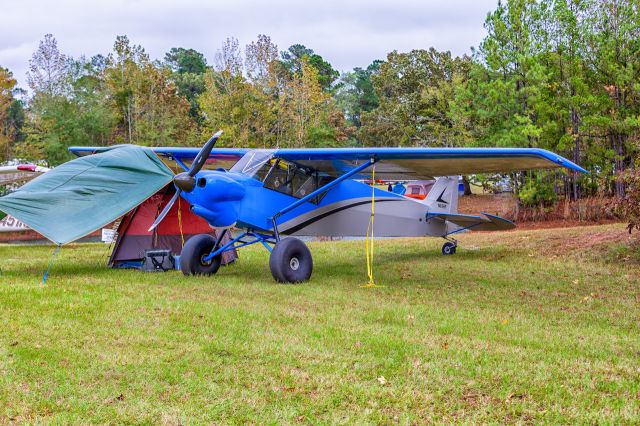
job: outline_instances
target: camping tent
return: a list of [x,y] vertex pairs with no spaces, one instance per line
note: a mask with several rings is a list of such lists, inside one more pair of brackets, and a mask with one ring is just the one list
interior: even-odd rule
[[[184,240],[197,233],[214,233],[204,220],[192,214],[187,203],[182,199],[174,205],[169,216],[153,234],[147,231],[168,200],[175,192],[172,182],[175,173],[149,148],[130,145],[105,147],[103,152],[71,160],[40,176],[13,192],[0,198],[0,211],[11,215],[56,244],[61,245],[77,240],[106,226],[124,215],[124,219],[119,222],[118,230],[120,234],[110,261],[110,265],[141,265],[147,249],[167,249],[176,254],[181,253]],[[233,253],[223,258],[223,264],[232,261],[237,256]],[[44,171],[32,166],[35,172]]]
[[[115,267],[141,267],[145,250],[167,249],[177,256],[181,253],[183,243],[196,234],[207,233],[216,237],[215,230],[210,227],[206,221],[191,212],[188,202],[180,198],[173,206],[165,218],[152,232],[147,231],[158,215],[174,194],[175,190],[173,185],[169,185],[149,198],[137,207],[125,215],[117,226],[117,236],[111,256],[109,260],[109,265]],[[226,264],[234,261],[237,257],[237,253],[233,251],[224,252],[222,263]]]

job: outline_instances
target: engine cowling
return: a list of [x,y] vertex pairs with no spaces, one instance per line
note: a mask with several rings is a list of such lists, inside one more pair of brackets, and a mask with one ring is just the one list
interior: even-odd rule
[[233,178],[230,174],[222,171],[203,171],[195,175],[195,184],[190,192],[183,192],[182,195],[191,205],[192,212],[203,218],[212,226],[218,228],[223,228],[232,226],[236,223],[239,213],[241,200],[244,198],[246,192],[244,186]]

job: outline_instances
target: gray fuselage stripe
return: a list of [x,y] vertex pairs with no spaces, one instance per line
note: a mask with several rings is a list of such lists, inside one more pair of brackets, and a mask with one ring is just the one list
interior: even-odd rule
[[[371,199],[366,201],[356,202],[341,206],[323,213],[318,214],[308,219],[303,219],[304,221],[289,228],[285,229],[279,232],[286,234],[291,234],[297,232],[314,223],[317,221],[334,214],[347,209],[358,206],[371,203]],[[399,198],[397,199],[388,199],[374,201],[377,203],[395,201],[402,201],[404,200]],[[306,215],[310,215],[314,212],[311,212]]]

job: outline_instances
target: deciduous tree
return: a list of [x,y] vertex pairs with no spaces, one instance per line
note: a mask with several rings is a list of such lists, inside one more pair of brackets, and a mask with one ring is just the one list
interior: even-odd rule
[[454,57],[448,52],[439,52],[434,49],[427,50],[414,50],[408,53],[391,52],[380,66],[380,71],[371,77],[380,106],[370,112],[362,113],[362,126],[358,134],[364,144],[371,145],[402,146],[453,146],[457,144],[456,129],[449,113],[449,102],[453,97],[454,83],[466,80],[471,63],[469,57]]
[[114,53],[107,56],[107,66],[104,71],[106,88],[110,93],[110,98],[115,113],[119,117],[115,140],[146,145],[188,145],[196,142],[196,125],[189,113],[190,103],[183,97],[178,95],[176,86],[170,79],[170,70],[158,67],[150,61],[149,57],[141,46],[131,44],[126,36],[118,36],[114,45]]
[[52,34],[46,34],[43,40],[40,41],[39,46],[29,62],[29,70],[27,74],[27,79],[29,86],[33,92],[37,92],[49,96],[63,96],[68,86],[67,71],[67,58],[58,50],[57,41]]
[[13,90],[16,84],[16,81],[13,77],[11,72],[4,68],[0,67],[0,159],[4,161],[9,157],[11,143],[14,139],[15,135],[15,130],[9,125],[10,109],[14,101],[13,94]]

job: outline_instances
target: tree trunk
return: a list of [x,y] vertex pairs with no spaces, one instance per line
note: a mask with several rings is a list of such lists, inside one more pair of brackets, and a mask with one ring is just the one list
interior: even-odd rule
[[132,127],[131,108],[131,104],[129,99],[127,103],[127,108],[126,112],[128,125],[128,143],[133,143],[132,140]]
[[619,178],[621,173],[624,171],[624,135],[618,132],[614,136],[615,149],[614,147],[615,154],[614,167],[615,183],[615,195],[619,197],[623,197],[625,192],[623,184]]
[[[579,164],[581,155],[581,142],[579,134],[579,118],[578,113],[574,107],[572,107],[571,112],[572,129],[572,133],[574,137],[575,142],[573,155],[573,159],[574,163]],[[579,199],[580,197],[578,181],[578,172],[573,171],[571,176],[572,186],[572,191],[570,199],[575,200]],[[575,95],[575,91],[573,94]]]
[[464,195],[472,195],[472,193],[470,183],[467,177],[468,176],[463,176],[463,183],[464,191]]

